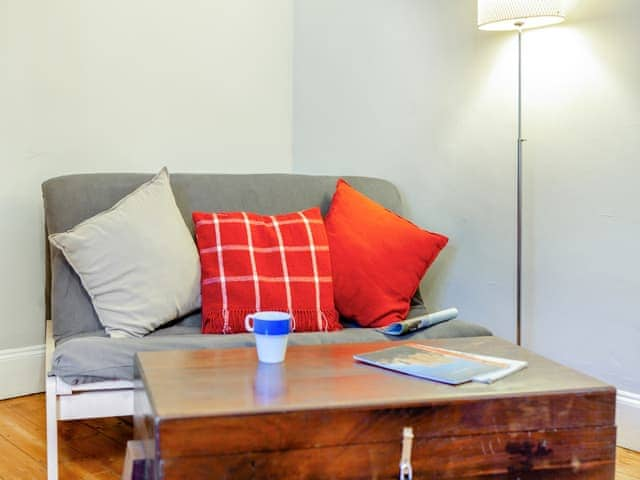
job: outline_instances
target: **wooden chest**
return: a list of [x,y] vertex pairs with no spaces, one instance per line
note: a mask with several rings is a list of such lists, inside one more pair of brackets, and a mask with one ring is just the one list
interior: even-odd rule
[[607,385],[494,337],[463,339],[434,340],[423,343],[472,352],[528,360],[529,368],[490,385],[472,383],[459,386],[448,386],[356,363],[352,355],[387,347],[390,343],[329,345],[290,347],[284,365],[259,365],[254,349],[212,350],[141,353],[137,360],[135,437],[144,442],[147,460],[147,479],[325,479],[398,479],[403,427],[412,427],[415,435],[412,451],[413,479],[614,479],[616,429],[614,425],[615,390]]

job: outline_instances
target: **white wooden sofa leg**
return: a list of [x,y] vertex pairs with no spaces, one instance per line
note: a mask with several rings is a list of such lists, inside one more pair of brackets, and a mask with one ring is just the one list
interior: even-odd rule
[[52,376],[48,376],[46,380],[46,414],[47,454],[47,475],[48,480],[58,480],[58,448],[57,425],[57,404],[56,377]]

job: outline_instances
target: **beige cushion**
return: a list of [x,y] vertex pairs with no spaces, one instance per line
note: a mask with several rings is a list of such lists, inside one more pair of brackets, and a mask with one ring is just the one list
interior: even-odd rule
[[110,209],[82,222],[67,232],[49,235],[50,243],[60,249],[68,262],[78,275],[92,302],[100,321],[111,337],[141,337],[170,321],[191,312],[200,306],[200,263],[195,243],[177,207],[166,168],[152,179],[121,200]]

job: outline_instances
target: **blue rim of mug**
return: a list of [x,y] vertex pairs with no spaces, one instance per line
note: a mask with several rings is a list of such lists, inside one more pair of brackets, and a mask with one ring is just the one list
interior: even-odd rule
[[268,335],[272,336],[279,335],[286,335],[290,333],[290,328],[291,318],[289,314],[284,312],[267,311],[265,312],[258,312],[251,316],[253,323],[254,332],[258,335]]

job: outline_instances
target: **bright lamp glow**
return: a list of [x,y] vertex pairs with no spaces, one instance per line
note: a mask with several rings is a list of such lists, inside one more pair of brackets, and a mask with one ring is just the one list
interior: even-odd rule
[[561,0],[478,0],[478,27],[482,30],[494,30],[501,31],[534,28],[560,23],[565,20],[565,14]]

